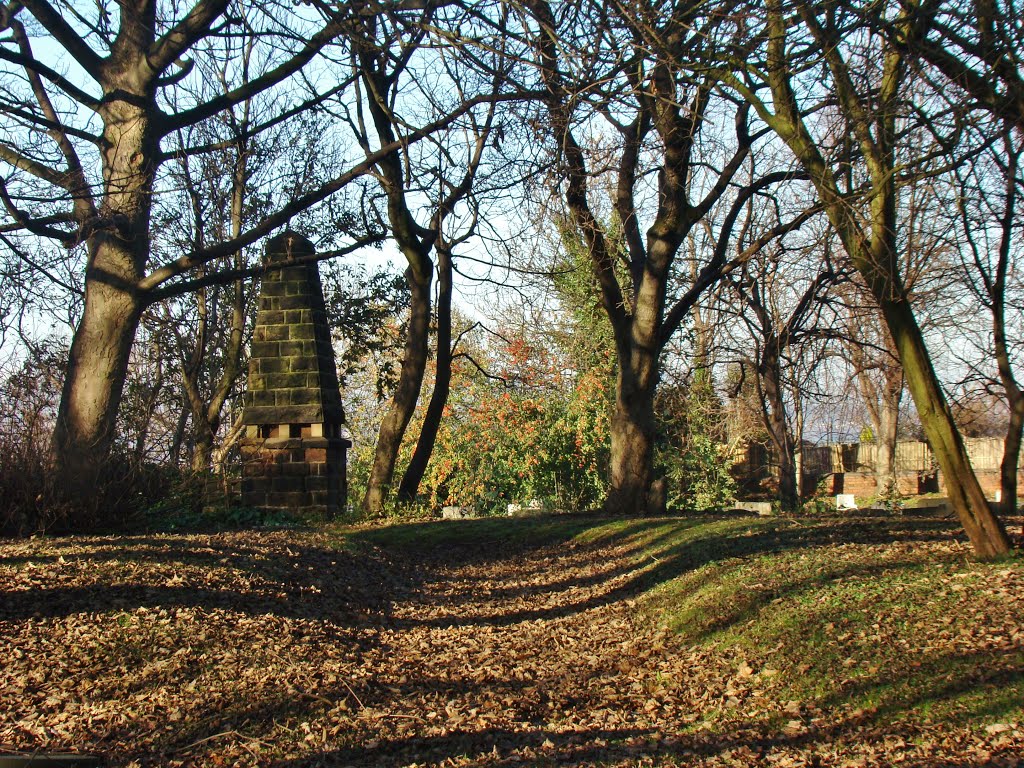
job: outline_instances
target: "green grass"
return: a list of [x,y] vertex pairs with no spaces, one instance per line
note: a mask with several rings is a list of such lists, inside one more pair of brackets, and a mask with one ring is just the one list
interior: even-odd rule
[[[908,717],[967,725],[1024,718],[1024,643],[1012,637],[1024,617],[1021,600],[992,587],[1002,581],[1024,587],[1024,562],[1019,558],[994,564],[973,563],[964,557],[963,550],[942,545],[914,546],[914,536],[936,532],[928,521],[875,521],[878,530],[863,540],[864,531],[835,520],[811,524],[804,543],[785,544],[785,530],[768,524],[730,532],[717,522],[708,527],[728,537],[705,546],[706,562],[653,586],[642,603],[647,616],[694,643],[713,643],[778,671],[771,683],[775,699],[811,702],[824,707],[871,710],[881,722]],[[662,555],[688,549],[696,537],[692,528],[662,537],[657,546]]]
[[[920,517],[865,518],[831,517],[807,519],[707,516],[703,517],[614,520],[598,516],[562,516],[527,519],[491,519],[404,525],[348,532],[354,539],[385,548],[444,548],[469,544],[482,553],[565,544],[623,546],[638,567],[638,607],[644,621],[667,628],[683,641],[748,660],[753,667],[775,671],[760,683],[775,701],[801,701],[833,711],[866,711],[878,723],[907,719],[919,722],[938,720],[969,727],[1024,718],[1024,603],[1024,560],[1019,556],[992,565],[974,562],[964,547],[953,542],[958,532],[951,521]],[[708,710],[704,722],[714,722],[720,713]]]
[[519,518],[486,517],[451,521],[410,522],[372,527],[337,525],[334,530],[352,544],[366,544],[398,550],[415,549],[441,549],[448,546],[473,545],[484,551],[495,546],[528,547],[543,546],[571,540],[607,523],[607,519],[588,515],[566,515]]

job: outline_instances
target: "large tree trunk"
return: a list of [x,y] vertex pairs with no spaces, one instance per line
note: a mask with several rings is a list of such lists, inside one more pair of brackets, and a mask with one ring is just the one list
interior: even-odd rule
[[654,407],[655,385],[638,383],[635,376],[621,363],[617,377],[616,400],[610,426],[611,434],[609,469],[609,488],[604,505],[604,511],[617,515],[662,514],[661,505],[651,492],[653,476],[653,451],[656,434]]
[[452,316],[451,312],[452,292],[452,264],[451,255],[446,248],[438,247],[436,251],[437,255],[438,285],[436,349],[436,369],[434,385],[414,452],[399,487],[398,500],[409,503],[415,501],[421,481],[429,463],[449,397],[452,368]]
[[660,373],[659,360],[661,349],[657,334],[661,321],[665,285],[652,277],[639,285],[634,313],[626,333],[617,328],[616,347],[618,360],[615,405],[610,424],[609,488],[603,510],[612,514],[623,515],[664,514],[664,494],[652,491],[654,476],[654,447],[657,431],[654,404]]
[[95,499],[102,480],[102,472],[114,441],[115,423],[129,364],[130,353],[143,307],[136,288],[149,256],[151,200],[159,147],[150,117],[158,113],[150,84],[138,80],[141,70],[128,58],[113,63],[105,87],[108,99],[99,110],[104,126],[100,147],[105,191],[98,211],[106,225],[89,236],[83,315],[74,334],[52,442],[55,466],[63,488],[72,499]]
[[405,431],[416,407],[427,363],[430,316],[430,295],[431,271],[415,270],[411,267],[405,271],[411,292],[410,317],[402,368],[398,384],[389,409],[380,427],[371,471],[362,505],[364,512],[375,515],[382,513],[393,478],[395,466]]
[[986,560],[1007,554],[1011,547],[1004,527],[992,511],[970,463],[965,447],[931,363],[919,328],[907,303],[894,301],[889,296],[875,292],[875,298],[879,303],[902,362],[908,387],[914,400],[925,434],[942,472],[949,498],[978,556]]
[[[83,499],[93,498],[103,482],[102,473],[115,438],[115,423],[122,396],[133,341],[139,323],[141,308],[131,290],[94,279],[87,281],[83,316],[74,334],[53,437],[53,448],[57,477],[70,498]],[[94,263],[101,264],[107,260],[99,257]]]

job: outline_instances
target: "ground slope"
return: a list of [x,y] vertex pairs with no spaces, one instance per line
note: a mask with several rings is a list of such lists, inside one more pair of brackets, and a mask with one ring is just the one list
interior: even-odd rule
[[399,765],[1024,765],[1024,561],[975,564],[949,521],[921,518],[829,519],[673,518],[625,521],[569,516],[526,520],[458,521],[367,530],[277,531],[47,539],[0,543],[0,750],[84,750],[105,755],[110,765],[394,766]]

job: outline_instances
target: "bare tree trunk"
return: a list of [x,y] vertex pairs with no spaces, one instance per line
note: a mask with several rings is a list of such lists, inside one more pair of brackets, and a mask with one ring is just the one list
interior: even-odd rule
[[1024,424],[1024,398],[1019,398],[1013,403],[1004,443],[1004,448],[1000,468],[1000,491],[1001,495],[1000,508],[1003,515],[1015,515],[1017,507],[1018,470]]
[[885,372],[885,383],[881,399],[878,405],[878,415],[877,424],[872,425],[875,430],[877,451],[875,468],[877,492],[882,495],[899,492],[896,459],[896,451],[898,432],[899,411],[904,383],[902,367],[890,366]]
[[636,380],[637,376],[620,364],[617,379],[615,408],[612,415],[609,467],[609,488],[604,505],[604,511],[617,515],[660,514],[664,512],[651,490],[653,475],[653,453],[656,431],[654,408],[655,383]]
[[103,468],[113,444],[115,424],[129,365],[131,349],[143,306],[136,289],[149,254],[149,230],[152,191],[159,146],[150,116],[159,113],[148,84],[137,83],[133,57],[127,55],[123,61],[114,59],[106,73],[112,96],[98,110],[104,126],[100,147],[105,191],[98,211],[114,224],[90,236],[83,316],[74,334],[52,442],[53,459],[64,488],[71,498],[96,498]]
[[1019,193],[1018,174],[1023,147],[1014,141],[1014,131],[1006,124],[1004,136],[1004,151],[1009,163],[1006,169],[1005,205],[1001,222],[1002,232],[999,245],[997,265],[993,277],[985,281],[991,302],[990,311],[992,315],[994,355],[1009,411],[1009,420],[1004,439],[1004,448],[1000,468],[1000,509],[1004,515],[1014,515],[1017,507],[1017,477],[1024,424],[1024,393],[1015,375],[1006,326],[1006,303],[1007,284],[1013,263],[1011,246],[1017,231],[1017,213]]
[[[896,458],[899,413],[904,385],[904,376],[895,351],[891,351],[892,358],[883,352],[884,357],[869,359],[864,348],[855,341],[848,343],[849,355],[869,418],[876,449],[874,461],[874,470],[877,496],[885,496],[898,489]],[[891,337],[883,328],[882,334],[885,338],[887,348],[892,348]],[[881,387],[872,374],[872,370],[882,378]],[[857,330],[851,326],[851,338]]]
[[180,463],[181,459],[181,452],[190,413],[190,408],[186,399],[180,410],[169,451],[170,463],[173,467],[177,467]]
[[794,388],[792,395],[794,399],[794,412],[793,448],[795,487],[797,506],[805,496],[803,440],[804,428],[804,415],[799,388]]
[[414,452],[399,487],[398,495],[399,501],[411,503],[415,501],[420,484],[428,466],[449,397],[452,368],[452,317],[451,313],[452,291],[452,265],[451,254],[444,248],[439,246],[436,250],[437,256],[438,284],[436,350],[436,369],[434,385]]
[[398,384],[389,409],[380,427],[369,480],[362,504],[363,510],[369,514],[380,514],[383,510],[392,480],[398,455],[407,426],[415,410],[421,387],[427,362],[430,318],[430,293],[431,275],[429,271],[417,273],[411,266],[406,272],[411,293],[410,316],[402,368]]
[[763,388],[762,406],[767,430],[776,454],[777,462],[777,498],[782,509],[788,511],[795,510],[799,502],[793,440],[788,427],[778,357],[771,351],[769,343],[765,356],[759,367],[759,379]]
[[119,243],[102,242],[96,250],[90,272],[94,277],[87,278],[85,305],[82,318],[73,338],[53,439],[53,449],[57,474],[70,497],[93,498],[102,483],[102,471],[113,444],[115,423],[123,392],[133,340],[140,320],[141,307],[130,286],[136,277],[131,270],[132,254]]
[[927,353],[923,338],[909,307],[905,302],[894,302],[886,295],[876,294],[903,364],[908,387],[914,400],[926,436],[942,472],[950,501],[979,557],[987,559],[1004,555],[1009,551],[1010,545],[1004,526],[992,511],[970,463],[966,449]]

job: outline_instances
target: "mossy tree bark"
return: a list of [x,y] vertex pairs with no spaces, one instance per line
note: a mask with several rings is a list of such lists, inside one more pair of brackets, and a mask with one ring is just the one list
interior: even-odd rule
[[[774,109],[769,109],[746,84],[733,81],[790,148],[812,181],[831,223],[880,310],[900,360],[924,430],[944,476],[950,500],[979,558],[999,557],[1010,549],[1004,528],[990,508],[972,467],[932,363],[900,272],[897,231],[897,175],[894,161],[899,100],[905,65],[899,49],[884,45],[879,86],[870,94],[860,93],[848,68],[839,31],[830,25],[832,17],[819,18],[813,5],[797,1],[795,8],[807,34],[814,38],[835,89],[838,107],[860,150],[870,188],[843,193],[833,168],[823,155],[805,123],[791,78],[797,64],[789,59],[787,40],[792,20],[787,18],[779,0],[769,0],[767,7],[767,45],[766,72]],[[895,25],[908,23],[903,16]]]

